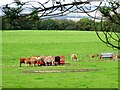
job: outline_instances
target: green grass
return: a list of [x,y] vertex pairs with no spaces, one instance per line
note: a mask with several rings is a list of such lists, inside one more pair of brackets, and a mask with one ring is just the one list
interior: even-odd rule
[[[89,58],[85,56],[92,54],[92,53],[97,54],[103,52],[112,52],[116,53],[118,51],[116,50],[111,49],[113,48],[108,47],[99,40],[96,35],[95,32],[90,32],[70,31],[26,31],[22,30],[24,31],[3,31],[2,34],[2,83],[2,87],[5,88],[117,88],[118,86],[118,63],[117,61],[105,62],[98,62],[98,60],[96,57],[94,62],[91,62]],[[38,67],[26,67],[23,63],[22,67],[19,67],[19,58],[22,57],[36,56],[38,55],[55,55],[53,56],[60,55],[64,55],[66,63],[70,63],[70,65],[44,67],[46,66]],[[23,73],[23,71],[32,70],[61,70],[76,69],[80,69],[83,68],[93,68],[101,69],[97,71],[85,72],[72,72],[52,73]],[[70,55],[74,53],[77,54],[79,58],[82,62],[72,62],[70,58]]]

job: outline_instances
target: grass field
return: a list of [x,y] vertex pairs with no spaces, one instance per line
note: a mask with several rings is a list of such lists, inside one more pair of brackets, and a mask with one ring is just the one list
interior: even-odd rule
[[[93,53],[96,54],[103,52],[110,52],[117,53],[117,50],[111,49],[113,48],[108,47],[99,40],[94,32],[90,32],[70,31],[26,31],[22,30],[24,31],[3,31],[2,34],[2,88],[117,88],[118,86],[118,62],[116,61],[106,60],[100,61],[96,58],[92,61],[91,62],[90,58],[86,56],[89,55]],[[26,67],[23,63],[22,67],[19,67],[19,58],[22,57],[36,56],[40,56],[41,55],[55,55],[53,56],[60,55],[64,55],[65,57],[65,62],[70,64],[66,64],[62,66],[50,66],[44,67],[46,66],[34,67]],[[60,70],[65,72],[43,73],[31,73],[26,71],[35,71],[37,70],[47,71],[54,70]],[[74,70],[78,70],[80,69],[97,69],[99,70],[84,72],[66,72],[64,71]],[[75,62],[71,61],[70,56],[70,55],[74,53],[77,54],[79,59],[82,62]]]

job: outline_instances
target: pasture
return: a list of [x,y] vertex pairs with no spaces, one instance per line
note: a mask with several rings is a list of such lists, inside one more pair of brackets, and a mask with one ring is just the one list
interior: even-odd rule
[[[97,37],[95,33],[96,32],[91,32],[69,31],[31,31],[27,30],[27,31],[22,30],[20,31],[2,31],[2,88],[118,88],[118,61],[106,60],[99,61],[97,57],[92,60],[89,57],[92,53],[97,54],[103,52],[110,52],[117,53],[117,50],[114,50],[114,49],[107,46],[100,41]],[[64,55],[65,57],[65,62],[66,64],[62,66],[40,66],[36,67],[30,66],[28,67],[23,64],[22,63],[22,67],[19,67],[19,58],[22,57],[36,56],[40,56],[41,55],[51,55],[55,56],[60,55]],[[74,53],[78,55],[79,62],[75,62],[71,61],[70,55]]]

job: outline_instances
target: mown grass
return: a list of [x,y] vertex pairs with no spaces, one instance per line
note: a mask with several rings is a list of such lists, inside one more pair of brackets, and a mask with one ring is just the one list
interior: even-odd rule
[[[113,48],[108,47],[99,40],[94,32],[89,32],[69,31],[26,31],[22,30],[24,31],[3,31],[2,34],[2,80],[3,78],[2,87],[5,88],[117,88],[118,86],[118,62],[116,61],[112,61],[108,62],[104,60],[104,63],[103,61],[99,62],[97,58],[95,58],[94,62],[91,62],[90,58],[86,56],[89,55],[93,53],[96,54],[103,52],[112,52],[116,53],[118,51],[116,50],[111,49]],[[26,67],[23,63],[22,67],[19,67],[19,58],[21,57],[38,56],[40,55],[55,55],[53,56],[60,55],[64,55],[66,63],[69,63],[70,65],[58,66],[54,66],[44,67],[46,66],[38,67]],[[92,68],[99,69],[98,71],[84,72],[70,72],[50,73],[25,73],[22,71],[33,70],[58,70],[77,69],[81,69],[84,68]],[[78,55],[79,59],[82,62],[72,62],[70,58],[71,53],[72,54],[75,53]]]

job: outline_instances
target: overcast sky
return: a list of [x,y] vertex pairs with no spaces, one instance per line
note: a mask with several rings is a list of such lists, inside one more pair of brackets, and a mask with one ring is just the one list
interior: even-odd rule
[[[15,1],[14,0],[2,0],[0,1],[0,7],[1,5],[9,4]],[[43,3],[43,2],[46,2],[47,0],[20,0],[21,2],[27,2],[27,1],[39,1],[40,2]],[[65,0],[65,2],[71,2],[75,0]],[[86,0],[80,0],[80,1],[86,1]],[[95,0],[95,1],[99,1],[99,0]],[[59,0],[58,0],[59,1]],[[77,0],[76,1],[77,1]],[[79,0],[78,0],[79,1]]]
[[[15,1],[13,0],[1,0],[0,3],[0,7],[2,5],[9,4]],[[47,1],[49,0],[20,0],[21,2],[34,1],[38,1],[42,3],[46,2]],[[93,4],[98,5],[99,3],[99,1],[110,1],[108,0],[91,0],[96,2],[93,2]],[[64,0],[64,1],[66,2],[64,3],[73,2],[74,0]],[[77,1],[88,1],[86,0],[76,0]],[[58,1],[59,1],[59,0],[55,0]],[[120,1],[120,0],[116,0],[119,1]],[[61,0],[62,2],[63,0]],[[51,0],[51,1],[52,1],[53,0]],[[113,1],[114,1],[115,0],[113,0]],[[51,2],[50,1],[50,3],[51,3]],[[103,2],[103,4],[104,4],[104,3]]]
[[[13,0],[1,0],[0,2],[0,6],[12,3],[13,2],[15,1]],[[49,0],[20,0],[21,2],[34,1],[38,1],[42,3],[46,2],[47,1]],[[75,14],[68,14],[72,16],[74,15],[75,16],[79,15],[80,17],[80,15],[83,16],[88,16],[86,14],[82,13],[78,14],[74,13]],[[92,3],[94,5],[99,5],[99,4],[98,0],[94,0],[97,1]],[[74,1],[75,0],[65,0],[64,4],[65,3],[66,3]],[[51,1],[49,4],[46,5],[49,6],[53,3]],[[91,14],[91,15],[95,15],[95,12],[94,12],[92,13]],[[87,1],[85,0],[80,0],[83,1]],[[36,4],[35,5],[36,7]],[[98,14],[99,16],[99,13]]]
[[[13,2],[15,1],[13,0],[1,0],[0,6],[12,3]],[[69,16],[76,16],[87,17],[87,15],[83,13],[77,14],[79,13],[71,13],[73,14],[69,14]],[[46,2],[47,1],[49,0],[20,0],[21,2],[34,1],[38,1],[42,3]],[[73,1],[75,0],[65,0],[64,4],[65,3],[68,3]],[[47,3],[47,6],[51,6],[52,2],[51,1],[48,5]],[[93,3],[96,5],[97,5],[100,3],[98,2]],[[78,18],[74,19],[76,18],[72,18],[71,19],[75,20],[80,19]],[[94,13],[94,12],[90,14],[92,15],[96,14]],[[80,0],[83,1],[87,1],[85,0]],[[36,3],[35,6],[37,6]],[[62,0],[62,1],[63,1],[64,0]],[[76,0],[76,1],[77,1],[78,0]],[[97,0],[97,1],[98,1],[99,0]],[[26,11],[27,13],[27,10]],[[70,18],[69,18],[69,19],[70,19]]]

